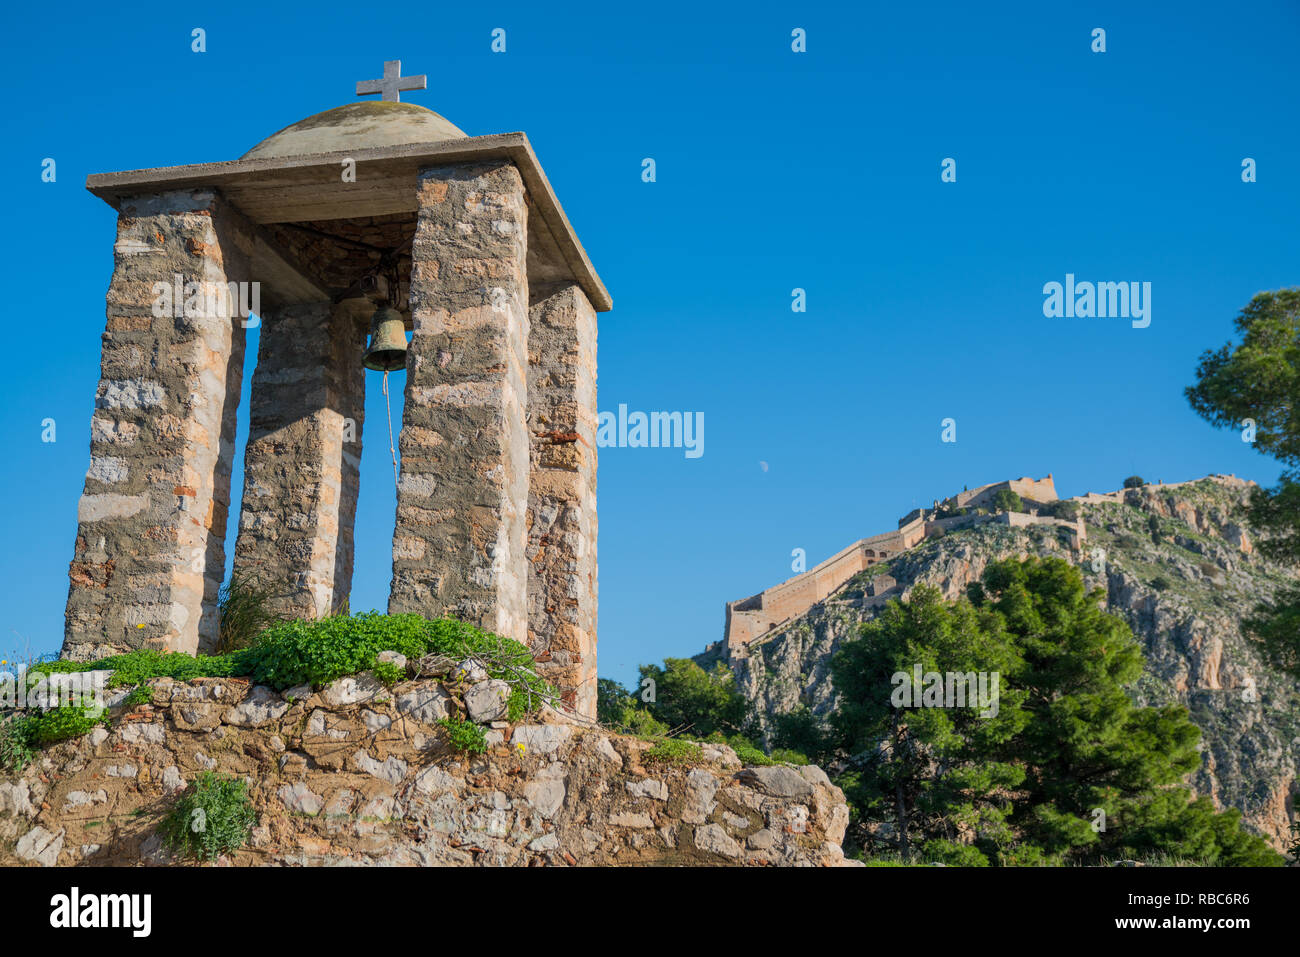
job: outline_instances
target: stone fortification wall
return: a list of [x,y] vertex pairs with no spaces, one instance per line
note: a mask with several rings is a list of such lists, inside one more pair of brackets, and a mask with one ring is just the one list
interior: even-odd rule
[[[926,538],[953,530],[993,521],[1019,526],[1034,524],[1054,524],[1066,526],[1075,534],[1073,545],[1076,549],[1087,536],[1082,521],[1074,522],[1024,513],[968,514],[939,519],[933,518],[930,510],[919,508],[900,519],[898,530],[862,539],[806,572],[748,598],[726,604],[723,646],[727,654],[742,653],[747,646],[782,623],[800,615],[838,590],[851,578],[871,565],[911,548]],[[1050,473],[1045,479],[1022,478],[987,485],[963,492],[945,501],[950,506],[974,509],[989,506],[999,491],[1008,489],[1017,493],[1029,506],[1057,501],[1053,478]]]
[[914,546],[926,536],[926,523],[919,518],[896,530],[860,540],[806,572],[749,598],[727,604],[724,642],[729,651],[738,651],[782,622],[802,614],[815,604],[824,600],[855,575],[876,563]]

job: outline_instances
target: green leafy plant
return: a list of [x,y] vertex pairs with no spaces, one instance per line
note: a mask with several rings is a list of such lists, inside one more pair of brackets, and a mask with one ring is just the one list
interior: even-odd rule
[[772,758],[756,747],[743,745],[733,748],[737,756],[745,765],[752,765],[767,766],[773,764]]
[[63,706],[32,714],[19,719],[27,724],[23,733],[34,747],[43,747],[87,734],[97,725],[109,723],[108,714],[101,709],[92,707]]
[[180,682],[200,677],[247,676],[278,691],[306,683],[319,688],[341,677],[376,668],[378,653],[391,649],[414,661],[427,655],[441,655],[457,660],[472,658],[484,667],[490,677],[508,682],[516,694],[514,710],[520,714],[536,711],[543,703],[556,700],[555,692],[536,672],[532,654],[525,645],[452,619],[428,619],[415,614],[386,615],[373,612],[352,615],[339,615],[312,621],[280,621],[263,631],[249,647],[213,657],[141,650],[92,662],[53,661],[37,665],[34,669],[49,673],[105,669],[114,671],[111,686],[137,685],[164,675]]
[[15,773],[19,772],[35,757],[36,749],[30,740],[28,718],[24,716],[12,716],[0,723],[0,769]]
[[153,704],[154,690],[150,685],[143,684],[138,686],[129,693],[122,703],[126,708],[132,708],[144,704]]
[[115,673],[108,683],[110,687],[136,686],[158,677],[170,677],[177,681],[185,681],[201,677],[225,677],[242,674],[243,659],[238,654],[214,656],[201,655],[193,656],[181,652],[163,653],[152,650],[140,650],[91,662],[83,662],[60,660],[36,664],[30,673],[66,673],[93,670],[111,670]]
[[487,745],[485,733],[482,727],[470,721],[456,717],[441,719],[438,723],[447,731],[449,742],[456,751],[475,753],[484,753],[487,749]]
[[403,679],[405,673],[401,667],[391,662],[376,662],[372,670],[377,679],[387,687],[391,687]]
[[243,780],[204,771],[187,788],[160,826],[160,834],[167,845],[182,855],[214,861],[219,855],[239,848],[247,842],[257,819]]
[[372,612],[349,616],[340,615],[314,621],[297,620],[273,625],[248,649],[235,653],[237,674],[248,674],[256,681],[280,690],[305,683],[320,687],[340,677],[375,668],[379,651],[394,650],[412,661],[433,653],[459,660],[472,657],[486,669],[490,677],[505,680],[523,694],[525,710],[534,711],[555,694],[536,673],[531,652],[524,645],[452,619],[429,620],[415,614],[385,615]]
[[675,738],[665,738],[643,754],[643,762],[675,765],[684,765],[701,762],[703,758],[702,748],[695,743]]
[[796,750],[780,748],[775,748],[771,753],[771,759],[775,762],[798,765],[807,765],[812,763],[808,756]]
[[[264,630],[248,647],[212,657],[141,650],[92,662],[50,661],[34,666],[33,675],[112,669],[111,686],[139,686],[126,699],[131,706],[149,700],[148,681],[165,676],[181,682],[201,677],[245,676],[280,691],[303,684],[321,687],[341,677],[371,670],[387,685],[398,682],[404,673],[396,665],[376,660],[381,651],[396,651],[412,661],[433,654],[459,661],[471,658],[485,669],[489,677],[509,683],[508,717],[515,721],[558,699],[554,690],[537,674],[531,652],[525,645],[452,619],[429,620],[415,614],[385,615],[373,612],[354,615],[339,615],[315,621],[282,621]],[[66,707],[58,717],[28,716],[0,729],[0,761],[24,764],[31,749],[85,733],[106,717]],[[466,721],[447,728],[462,750],[485,751],[482,729]],[[659,734],[668,729],[654,725]]]

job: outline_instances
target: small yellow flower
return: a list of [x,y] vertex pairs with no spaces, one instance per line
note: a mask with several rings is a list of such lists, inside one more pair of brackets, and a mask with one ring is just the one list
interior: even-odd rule
[[516,744],[517,749],[522,753],[525,752],[526,748],[525,744],[522,741]]
[[140,623],[136,625],[137,629],[141,629],[145,628],[145,624],[144,623]]

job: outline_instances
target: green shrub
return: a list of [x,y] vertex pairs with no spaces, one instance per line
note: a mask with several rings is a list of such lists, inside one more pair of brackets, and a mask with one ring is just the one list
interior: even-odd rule
[[926,863],[938,862],[951,866],[978,867],[986,867],[990,865],[989,859],[977,848],[971,845],[961,844],[945,839],[931,839],[923,845],[920,852],[920,859]]
[[1138,488],[1142,487],[1146,484],[1142,477],[1138,475],[1133,475],[1124,479],[1123,484],[1123,488],[1128,489]]
[[773,755],[784,753],[801,756],[803,760],[797,761],[787,758],[780,758],[795,763],[815,763],[819,757],[826,755],[830,746],[830,736],[819,718],[813,714],[805,703],[791,711],[774,717],[772,738],[774,746]]
[[513,688],[507,701],[507,719],[512,722],[518,721],[530,711],[528,704],[530,699],[529,695],[524,689]]
[[747,765],[752,765],[767,766],[773,764],[773,760],[769,756],[759,749],[752,746],[741,746],[733,749],[740,760]]
[[812,763],[808,756],[796,750],[783,748],[777,748],[772,751],[771,755],[771,759],[776,762],[798,765],[808,765]]
[[745,735],[738,733],[725,737],[718,733],[716,733],[706,740],[715,741],[729,745],[744,764],[751,765],[767,766],[773,763],[772,759],[762,749],[758,747]]
[[597,720],[601,725],[612,726],[620,725],[624,710],[635,707],[635,698],[631,693],[615,680],[607,678],[597,678]]
[[995,494],[992,501],[993,508],[999,512],[1020,512],[1024,511],[1023,501],[1019,495],[1010,489],[1002,489]]
[[298,620],[279,623],[266,630],[250,648],[230,656],[239,659],[240,674],[250,674],[254,681],[279,689],[305,684],[321,687],[341,677],[374,668],[379,651],[393,650],[412,660],[437,653],[458,660],[471,657],[481,662],[492,678],[505,680],[522,693],[524,710],[533,712],[553,693],[536,673],[531,652],[520,643],[451,619],[429,620],[415,614],[387,615],[372,612],[349,616],[335,616],[315,621]]
[[248,673],[240,670],[242,663],[238,655],[194,656],[179,652],[163,653],[152,650],[139,650],[90,662],[59,660],[34,665],[30,674],[41,673],[47,674],[80,672],[94,670],[113,670],[113,674],[108,687],[138,686],[158,677],[169,677],[179,682],[204,677],[229,677]]
[[421,636],[428,622],[416,615],[383,616],[374,612],[355,616],[333,616],[314,621],[296,620],[279,623],[264,631],[252,646],[234,655],[239,658],[243,670],[259,683],[279,689],[305,684],[320,688],[338,678],[374,668],[379,651],[396,650],[409,658],[420,656],[425,643]]
[[[671,729],[665,724],[656,719],[649,711],[641,706],[637,697],[612,679],[599,679],[597,683],[597,719],[599,723],[617,732],[644,738],[659,738],[667,735]],[[720,732],[714,732],[719,741],[724,740]]]
[[883,852],[871,857],[861,857],[856,858],[864,861],[865,866],[870,867],[906,867],[911,866],[903,860],[901,854],[894,852]]
[[125,707],[132,708],[142,704],[153,704],[153,699],[154,689],[149,685],[143,684],[138,686],[129,693],[122,703]]
[[403,679],[405,670],[391,662],[385,661],[376,663],[372,670],[378,680],[386,686],[390,687]]
[[737,687],[733,673],[720,661],[714,662],[712,669],[707,671],[692,659],[665,658],[663,668],[653,665],[640,665],[638,687],[655,693],[643,693],[641,705],[659,722],[678,733],[689,730],[693,736],[702,737],[718,730],[728,733],[739,733],[745,728],[748,702]]
[[36,750],[30,739],[28,717],[9,717],[0,724],[0,769],[14,773],[20,772],[33,759]]
[[92,662],[57,661],[40,664],[33,669],[49,673],[107,669],[115,670],[111,686],[137,685],[163,675],[181,682],[200,677],[247,676],[278,691],[305,683],[319,688],[341,677],[375,668],[380,651],[393,650],[413,660],[434,653],[459,660],[472,657],[482,663],[490,677],[508,681],[518,694],[514,708],[520,715],[535,711],[555,694],[535,671],[531,652],[522,644],[451,619],[430,620],[415,614],[389,615],[371,612],[354,615],[340,615],[313,621],[298,620],[279,622],[262,632],[250,647],[215,656],[137,651]]
[[683,765],[701,762],[703,757],[701,748],[695,743],[675,738],[665,738],[642,755],[644,762],[677,765]]
[[1080,508],[1078,503],[1068,500],[1059,500],[1046,506],[1040,510],[1043,514],[1068,521],[1076,521],[1080,514]]
[[108,724],[108,715],[103,709],[74,706],[63,706],[31,714],[18,719],[26,724],[24,732],[30,744],[36,747],[44,747],[89,733],[96,725]]
[[[340,615],[314,621],[284,621],[264,630],[249,647],[214,656],[138,651],[90,662],[52,661],[33,666],[35,675],[105,669],[114,670],[111,686],[142,686],[151,679],[165,676],[181,682],[200,677],[245,676],[280,691],[305,683],[320,688],[338,678],[369,670],[389,686],[402,678],[400,667],[376,661],[379,653],[391,649],[413,660],[433,653],[459,660],[473,658],[482,664],[490,677],[508,682],[512,688],[508,704],[509,719],[518,720],[555,697],[553,689],[535,672],[532,654],[524,645],[452,619],[429,620],[415,614],[385,615],[373,612],[356,615]],[[44,715],[24,717],[0,727],[0,761],[9,766],[25,764],[32,748],[85,733],[105,717],[63,707]],[[468,722],[447,723],[454,744],[462,750],[485,751],[482,729]],[[126,700],[133,705],[148,700],[149,688],[137,688]],[[649,726],[661,734],[668,730],[649,719]]]
[[185,791],[160,826],[160,834],[167,845],[182,855],[214,861],[220,854],[239,848],[247,842],[256,818],[243,780],[203,771]]
[[459,752],[482,753],[487,750],[486,736],[483,728],[474,722],[456,717],[441,719],[438,723],[446,729],[450,745]]

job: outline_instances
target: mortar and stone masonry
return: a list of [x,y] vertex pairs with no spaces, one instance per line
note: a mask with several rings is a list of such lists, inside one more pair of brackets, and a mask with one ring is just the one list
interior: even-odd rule
[[[244,462],[245,482],[234,559],[234,573],[271,586],[279,615],[315,618],[343,609],[351,587],[365,382],[361,359],[371,302],[355,290],[366,245],[406,246],[398,267],[409,286],[406,322],[410,331],[389,611],[454,616],[529,645],[546,677],[579,716],[594,718],[596,693],[597,564],[596,466],[596,315],[612,305],[522,132],[470,137],[437,114],[411,103],[355,102],[287,126],[235,161],[92,175],[87,188],[119,211],[87,471],[70,571],[63,657],[88,660],[140,648],[197,653],[215,649],[245,344],[246,306],[235,315],[157,315],[155,284],[258,284],[262,321]],[[355,164],[355,182],[339,174],[348,162]]]

